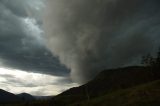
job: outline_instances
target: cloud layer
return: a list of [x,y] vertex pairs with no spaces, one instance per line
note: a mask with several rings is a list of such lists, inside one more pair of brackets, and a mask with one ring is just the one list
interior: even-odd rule
[[146,54],[150,52],[154,53],[159,45],[160,39],[159,32],[160,34],[160,6],[159,8],[160,2],[157,0],[95,0],[72,0],[68,1],[64,0],[47,0],[46,9],[44,19],[44,26],[46,33],[47,45],[50,49],[54,55],[58,56],[61,62],[67,66],[71,71],[71,76],[74,81],[82,83],[91,79],[101,70],[108,68],[113,68],[128,65],[139,64],[141,56]]
[[1,0],[0,3],[0,63],[1,61],[0,67],[6,67],[23,70],[27,71],[31,71],[35,72],[44,73],[63,76],[64,75],[68,75],[69,71],[65,69],[65,67],[59,64],[59,63],[58,59],[54,57],[44,44],[43,35],[43,31],[41,28],[42,23],[41,18],[42,20],[41,13],[44,6],[44,5],[42,0],[10,0]]
[[1,89],[7,90],[7,91],[18,94],[21,93],[25,92],[30,94],[39,96],[56,95],[69,88],[77,85],[77,84],[65,81],[69,79],[67,79],[64,77],[60,77],[49,75],[40,74],[36,73],[26,72],[18,70],[12,70],[8,69],[0,68],[0,85]]

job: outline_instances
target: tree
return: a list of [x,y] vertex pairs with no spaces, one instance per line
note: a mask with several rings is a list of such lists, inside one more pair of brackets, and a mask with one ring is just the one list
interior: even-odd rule
[[146,56],[142,56],[142,60],[141,64],[145,65],[146,66],[152,67],[155,63],[155,59],[150,55],[152,54],[147,54]]
[[151,72],[156,78],[159,77],[160,77],[160,47],[157,53],[157,56],[155,58],[150,54],[147,55],[142,57],[142,64],[150,68]]
[[157,54],[156,62],[157,66],[158,67],[160,68],[160,47]]

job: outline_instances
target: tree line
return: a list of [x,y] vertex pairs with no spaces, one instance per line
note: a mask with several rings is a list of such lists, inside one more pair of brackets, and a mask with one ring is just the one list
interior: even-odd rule
[[150,69],[154,75],[160,77],[160,48],[159,48],[156,56],[154,57],[150,54],[147,55],[142,57],[142,64],[147,67],[150,68]]

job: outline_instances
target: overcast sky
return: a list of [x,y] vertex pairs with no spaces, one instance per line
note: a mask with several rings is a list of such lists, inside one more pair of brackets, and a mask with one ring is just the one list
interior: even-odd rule
[[0,3],[0,88],[14,93],[20,93],[25,92],[30,93],[34,95],[53,95],[57,94],[70,87],[73,86],[71,81],[69,77],[69,70],[59,63],[59,60],[53,56],[49,49],[47,49],[44,43],[44,32],[42,29],[42,12],[45,5],[42,0],[1,0]]
[[149,53],[155,55],[160,45],[160,1],[158,0],[0,0],[0,88],[15,93],[27,92],[36,95],[55,95],[73,86],[87,82],[93,78],[101,71],[105,69],[121,67],[132,65],[140,65],[141,57]]
[[43,24],[45,28],[45,36],[47,40],[47,47],[51,50],[54,55],[58,56],[60,61],[68,67],[71,71],[71,77],[75,82],[83,83],[93,78],[102,70],[110,68],[114,68],[127,66],[132,65],[140,65],[141,57],[149,53],[154,54],[157,52],[158,46],[160,46],[160,1],[158,0],[47,0],[47,8],[44,13],[46,14],[44,19]]

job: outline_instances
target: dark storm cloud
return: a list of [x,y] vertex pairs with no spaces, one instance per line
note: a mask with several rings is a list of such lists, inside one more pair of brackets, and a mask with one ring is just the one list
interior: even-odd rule
[[155,53],[155,52],[160,44],[160,35],[159,37],[160,29],[160,6],[159,8],[160,2],[159,0],[72,0],[68,1],[64,0],[48,0],[46,12],[44,19],[44,23],[48,48],[52,51],[54,55],[58,56],[61,62],[67,66],[71,71],[71,76],[74,81],[80,82],[84,82],[92,78],[101,70],[108,68],[112,68],[119,67],[127,65],[139,64],[139,61],[142,55],[144,55],[150,52]]
[[28,4],[26,1],[22,0],[1,0],[1,2],[5,7],[6,5],[6,9],[7,8],[11,11],[16,15],[24,17],[27,17],[27,12],[25,7],[29,5]]
[[[36,0],[33,2],[29,0],[1,0],[0,3],[0,60],[3,65],[0,67],[6,67],[29,71],[44,73],[56,75],[67,75],[68,73],[64,66],[60,65],[59,62],[44,45],[42,35],[41,29],[39,23],[40,23],[40,19],[38,14],[37,13],[41,10],[35,10],[39,7],[35,4],[41,0],[38,1]],[[33,29],[32,26],[28,25],[29,23],[33,23],[29,21],[33,21],[37,29]],[[30,14],[33,12],[34,15]]]

